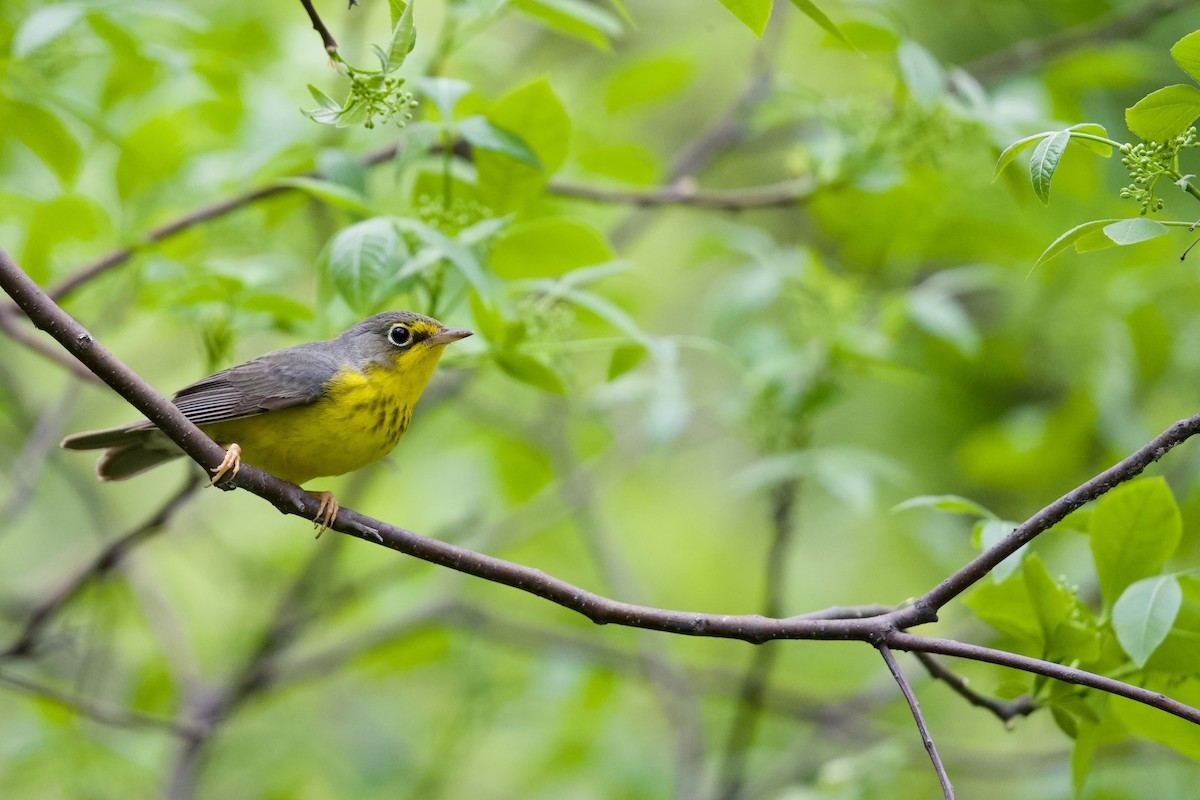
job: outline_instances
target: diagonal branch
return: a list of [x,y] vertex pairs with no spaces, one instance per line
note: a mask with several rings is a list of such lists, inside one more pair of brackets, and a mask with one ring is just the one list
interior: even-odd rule
[[[684,635],[727,638],[759,643],[775,639],[854,640],[906,650],[916,650],[953,655],[1009,666],[1126,697],[1200,724],[1200,710],[1155,692],[1091,673],[1032,658],[948,640],[921,637],[897,630],[936,621],[936,610],[928,598],[895,612],[863,618],[815,619],[796,616],[781,619],[752,615],[722,615],[669,610],[612,600],[535,569],[442,542],[343,508],[332,529],[457,571],[516,588],[582,614],[597,624],[616,624]],[[35,285],[5,252],[0,249],[0,284],[40,328],[44,329],[173,440],[190,457],[205,467],[216,467],[223,459],[225,452],[170,403],[109,352]],[[313,519],[319,512],[319,500],[296,486],[246,464],[234,478],[223,482],[223,488],[242,488],[267,500],[283,513]],[[1115,468],[1106,472],[1107,486],[1091,491],[1091,482],[1064,496],[1086,502],[1139,473],[1145,466],[1200,430],[1200,414],[1179,423]],[[973,562],[959,572],[971,570]]]
[[4,685],[18,691],[45,699],[69,708],[83,716],[105,725],[124,728],[147,728],[160,730],[175,736],[185,738],[195,733],[191,727],[178,721],[139,712],[103,706],[85,698],[78,697],[45,685],[0,671],[0,685]]
[[21,632],[13,644],[0,653],[0,658],[29,656],[34,652],[42,631],[64,606],[89,582],[108,573],[133,549],[159,532],[174,515],[201,486],[195,476],[190,475],[185,485],[163,504],[149,519],[109,544],[87,564],[46,597],[29,616]]
[[314,30],[317,31],[321,38],[325,49],[328,54],[332,55],[338,51],[338,44],[318,14],[313,5],[312,0],[300,0],[300,1],[309,17]]
[[907,679],[901,670],[888,646],[881,643],[878,648],[889,670],[899,686],[908,704],[915,721],[923,743],[932,762],[946,800],[954,800],[954,791],[923,717],[918,701]]

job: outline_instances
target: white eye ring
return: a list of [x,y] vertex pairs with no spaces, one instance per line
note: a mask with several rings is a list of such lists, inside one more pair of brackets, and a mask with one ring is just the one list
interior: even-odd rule
[[398,347],[405,347],[411,344],[413,340],[413,335],[411,330],[402,325],[397,325],[390,329],[387,336],[390,343]]

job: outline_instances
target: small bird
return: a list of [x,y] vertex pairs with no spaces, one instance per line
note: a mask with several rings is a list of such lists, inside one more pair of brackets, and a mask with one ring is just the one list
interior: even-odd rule
[[[283,479],[300,485],[314,478],[346,474],[383,458],[399,443],[411,420],[412,413],[446,345],[473,334],[471,330],[446,327],[436,320],[407,310],[380,313],[350,327],[334,339],[280,349],[212,375],[181,389],[172,399],[185,416],[228,451],[222,464],[212,470],[214,484],[228,473],[237,474],[242,459]],[[182,451],[152,423],[144,420],[114,428],[70,435],[60,445],[68,450],[105,450],[96,465],[100,480],[123,480],[182,456]],[[339,506],[331,492],[308,492],[322,501],[314,523],[319,535],[335,521]]]

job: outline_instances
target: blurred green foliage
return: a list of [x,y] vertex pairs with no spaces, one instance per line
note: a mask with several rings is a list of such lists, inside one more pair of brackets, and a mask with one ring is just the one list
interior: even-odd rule
[[[448,355],[403,445],[379,467],[322,485],[362,512],[535,567],[622,600],[719,613],[760,612],[780,494],[795,491],[793,540],[782,556],[786,613],[917,596],[1053,499],[1196,409],[1199,283],[1185,253],[1196,200],[1183,186],[1197,166],[1191,127],[1200,40],[1172,3],[887,2],[466,0],[316,5],[340,44],[333,65],[298,2],[8,3],[0,12],[0,243],[43,285],[53,286],[116,247],[135,246],[134,257],[66,296],[65,307],[162,391],[277,346],[325,337],[381,308],[413,308],[478,332]],[[106,576],[86,584],[41,633],[34,653],[0,660],[0,797],[127,797],[159,793],[174,778],[206,797],[697,797],[713,793],[748,649],[739,643],[595,628],[547,603],[334,536],[314,543],[252,496],[203,492]],[[1035,541],[943,612],[937,634],[1076,665],[1199,704],[1200,456],[1190,444]],[[108,543],[149,517],[176,489],[183,466],[102,487],[85,459],[53,448],[64,432],[127,421],[123,403],[0,336],[0,650],[18,637],[32,610]],[[949,663],[986,695],[1032,697],[1041,708],[1012,734],[904,660],[961,797],[1189,797],[1200,774],[1200,728],[1137,704],[987,665]],[[855,798],[933,796],[937,784],[903,703],[869,647],[776,642],[777,661],[745,776],[746,797]],[[179,736],[139,723],[116,727],[15,681],[29,681],[108,710],[191,720],[225,698],[201,760],[187,768]],[[259,186],[281,190],[169,236],[146,238],[156,227]],[[739,212],[689,207],[687,200],[736,189]],[[784,181],[795,202],[760,206],[754,199]]]

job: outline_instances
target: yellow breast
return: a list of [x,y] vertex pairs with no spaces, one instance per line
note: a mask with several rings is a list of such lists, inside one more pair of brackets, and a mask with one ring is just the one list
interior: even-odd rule
[[376,461],[392,451],[407,429],[416,403],[436,365],[439,348],[430,357],[406,368],[390,369],[371,367],[362,372],[344,367],[326,385],[324,394],[312,404],[268,412],[258,415],[201,427],[217,442],[226,446],[234,442],[241,446],[243,460],[299,485],[315,477],[346,474]]

